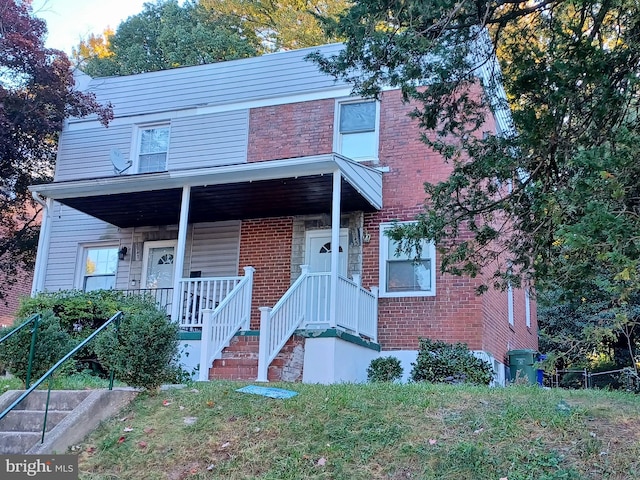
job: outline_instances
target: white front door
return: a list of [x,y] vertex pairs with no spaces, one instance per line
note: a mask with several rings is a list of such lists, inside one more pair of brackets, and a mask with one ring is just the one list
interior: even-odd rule
[[[309,285],[306,300],[305,327],[310,328],[325,328],[329,326],[330,316],[329,294],[330,290],[330,275],[312,276]],[[306,231],[306,249],[305,262],[310,268],[310,273],[331,273],[331,230]],[[339,274],[343,276],[347,275],[348,239],[348,229],[340,229],[339,246]]]
[[161,241],[146,242],[144,245],[143,264],[141,288],[155,290],[164,289],[153,293],[159,304],[169,309],[172,302],[172,290],[163,290],[173,288],[175,257],[175,252],[177,241],[173,240]]
[[[305,263],[310,266],[311,272],[331,272],[331,230],[314,230],[306,232],[306,250]],[[339,274],[346,276],[347,272],[348,248],[348,229],[340,229],[339,252]]]

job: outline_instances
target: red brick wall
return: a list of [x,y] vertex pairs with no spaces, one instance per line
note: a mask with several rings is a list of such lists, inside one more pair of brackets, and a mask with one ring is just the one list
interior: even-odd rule
[[[451,342],[463,341],[472,349],[482,349],[502,360],[508,348],[531,348],[536,337],[524,328],[523,293],[515,292],[515,306],[516,328],[512,330],[508,327],[506,293],[493,291],[480,298],[474,292],[480,280],[436,274],[436,297],[382,298],[379,302],[379,340],[384,349],[416,349],[419,335]],[[399,91],[387,91],[382,94],[381,100],[379,164],[390,169],[383,177],[383,211],[365,215],[364,227],[371,236],[370,242],[363,245],[363,269],[362,280],[365,287],[377,286],[379,282],[379,224],[393,220],[411,220],[423,209],[424,195],[423,183],[445,180],[452,168],[440,156],[426,147],[420,140],[421,133],[416,122],[406,115],[411,108],[402,103]],[[248,161],[259,161],[332,152],[333,138],[334,100],[320,100],[310,102],[251,109]],[[259,328],[258,306],[273,306],[289,285],[292,227],[292,218],[275,219],[244,221],[241,233],[240,266],[251,265],[256,267],[253,305],[252,328]],[[531,331],[536,333],[535,309],[533,305]],[[491,120],[485,129],[495,128]]]
[[333,149],[333,127],[335,100],[329,99],[309,102],[304,102],[250,109],[248,152],[247,156],[248,162],[300,157],[305,156],[331,153]]
[[[241,227],[239,263],[240,269],[246,266],[251,266],[255,267],[252,307],[251,329],[259,329],[259,320],[260,316],[258,308],[264,306],[273,307],[290,286],[291,252],[293,229],[293,217],[288,217],[251,220],[243,221]],[[243,275],[243,270],[238,274]]]
[[4,326],[13,325],[15,318],[15,313],[19,305],[20,298],[26,296],[30,296],[32,281],[32,273],[22,272],[18,277],[17,281],[13,286],[9,287],[6,286],[7,284],[3,282],[2,284],[4,299],[0,299],[0,327]]

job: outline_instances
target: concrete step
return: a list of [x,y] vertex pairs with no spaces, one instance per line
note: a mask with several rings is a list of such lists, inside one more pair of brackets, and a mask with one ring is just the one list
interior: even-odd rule
[[[0,420],[0,431],[11,432],[41,432],[44,424],[45,411],[41,410],[13,410],[7,414],[4,418]],[[47,417],[47,426],[46,430],[49,431],[64,419],[72,410],[49,410]]]
[[5,455],[10,454],[23,454],[39,442],[41,441],[41,432],[8,432],[0,431],[0,453]]
[[[91,392],[90,390],[53,390],[50,392],[49,405],[49,410],[70,411],[77,407],[82,401],[88,397]],[[35,390],[25,399],[16,406],[14,410],[44,410],[46,405],[47,397],[47,390]]]
[[[17,407],[0,420],[0,454],[23,454],[64,453],[68,447],[80,441],[103,420],[113,415],[132,399],[136,393],[133,389],[120,389],[112,391],[103,390],[79,391],[52,391],[51,395],[44,443],[40,443],[43,425],[47,391],[34,391]],[[21,391],[9,391],[0,397],[0,411],[4,411],[9,406],[24,392]]]

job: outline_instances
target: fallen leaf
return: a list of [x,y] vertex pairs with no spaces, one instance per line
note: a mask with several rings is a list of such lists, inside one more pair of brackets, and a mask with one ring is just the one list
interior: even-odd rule
[[212,407],[216,404],[212,401],[207,401],[206,403],[207,407],[211,408]]
[[132,432],[133,430],[134,429],[130,427],[126,427],[122,430],[125,432]]
[[226,442],[220,446],[222,447],[220,448],[224,448],[223,449],[228,447],[229,445],[230,447],[230,442]]
[[480,428],[478,429],[473,432],[474,434],[478,434],[482,432],[483,432],[484,428]]
[[183,406],[179,406],[179,410],[183,410],[186,408]]
[[122,443],[126,440],[126,437],[125,436],[121,436],[118,440],[117,442],[121,444]]
[[166,400],[163,400],[162,404],[164,405],[162,406],[167,406],[171,405],[171,401],[170,403],[169,401],[165,399]]
[[143,431],[145,434],[149,434],[154,432],[154,428],[150,427],[145,427],[143,430]]
[[128,420],[128,417],[124,417],[118,420],[121,422],[125,422],[124,421]]
[[86,448],[86,452],[91,455],[92,454],[96,451],[96,447],[94,446],[90,446]]
[[215,465],[214,464],[210,464],[207,468],[207,471],[212,471],[215,467]]
[[429,444],[431,445],[435,445],[437,442],[437,440],[433,439],[429,439]]
[[147,447],[147,443],[143,441],[139,441],[141,442],[138,442],[138,446],[141,448],[145,448]]
[[317,461],[317,465],[320,466],[325,466],[326,462],[327,461],[325,457],[322,457]]

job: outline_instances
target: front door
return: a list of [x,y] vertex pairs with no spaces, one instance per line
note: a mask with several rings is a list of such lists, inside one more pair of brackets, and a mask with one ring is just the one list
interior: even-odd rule
[[[330,298],[330,275],[324,275],[318,276],[312,275],[309,284],[309,290],[306,295],[306,304],[305,323],[307,328],[325,328],[329,326],[330,316],[329,302]],[[305,260],[312,274],[321,272],[326,273],[331,273],[331,230],[326,230],[306,231],[306,251]],[[343,276],[347,274],[348,240],[348,229],[341,229],[339,247],[339,268],[338,273]]]
[[[305,261],[310,267],[311,272],[331,272],[331,230],[314,230],[306,232],[306,256]],[[345,277],[347,273],[348,234],[347,229],[340,229],[339,252],[339,273]]]
[[142,289],[151,291],[150,293],[155,296],[157,302],[166,308],[170,311],[172,300],[172,291],[174,279],[175,250],[177,241],[173,240],[163,241],[146,242],[144,246],[142,284]]

